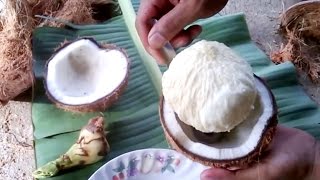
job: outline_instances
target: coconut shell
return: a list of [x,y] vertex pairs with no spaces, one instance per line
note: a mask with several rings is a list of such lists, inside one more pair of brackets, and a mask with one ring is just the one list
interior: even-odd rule
[[310,0],[297,3],[290,7],[281,15],[280,20],[280,25],[279,30],[284,38],[285,43],[281,45],[280,49],[273,52],[270,55],[271,60],[276,63],[280,63],[288,61],[292,61],[297,68],[307,73],[313,83],[320,83],[320,64],[319,62],[320,58],[319,54],[320,50],[319,46],[320,36],[320,0]]
[[280,24],[280,28],[286,33],[293,32],[302,36],[307,37],[311,37],[316,38],[320,41],[320,30],[319,32],[320,24],[320,0],[308,0],[310,1],[305,1],[297,3],[290,7],[281,15]]
[[60,102],[52,96],[48,90],[47,85],[45,80],[45,84],[46,94],[49,100],[52,102],[59,108],[67,111],[80,113],[81,112],[99,112],[104,111],[111,106],[118,100],[125,90],[128,84],[129,75],[130,63],[127,53],[122,49],[112,44],[99,44],[92,38],[83,37],[73,41],[66,41],[62,43],[60,47],[56,49],[55,53],[51,56],[51,58],[47,61],[45,69],[45,78],[46,79],[48,70],[48,64],[53,58],[57,53],[72,43],[82,39],[86,39],[91,41],[96,44],[99,48],[108,50],[112,50],[115,49],[121,51],[126,57],[128,65],[127,71],[126,75],[124,79],[119,85],[118,87],[114,89],[111,93],[100,99],[96,100],[96,101],[89,104],[75,105],[71,105],[65,104]]
[[[240,169],[244,168],[248,166],[254,162],[258,162],[263,153],[268,148],[270,143],[271,143],[275,133],[278,122],[277,115],[277,110],[276,101],[270,89],[269,94],[272,98],[273,110],[272,117],[268,120],[264,130],[258,143],[255,150],[251,151],[245,156],[239,158],[231,159],[225,159],[220,160],[210,159],[197,155],[193,154],[192,152],[185,148],[180,144],[178,142],[176,138],[172,136],[168,129],[164,119],[163,110],[164,97],[162,96],[160,100],[159,112],[161,124],[163,128],[165,135],[166,139],[173,149],[183,154],[190,159],[203,165],[208,166],[220,168],[233,169]],[[259,80],[266,86],[266,84],[260,77],[254,76]],[[178,118],[177,114],[175,118]]]

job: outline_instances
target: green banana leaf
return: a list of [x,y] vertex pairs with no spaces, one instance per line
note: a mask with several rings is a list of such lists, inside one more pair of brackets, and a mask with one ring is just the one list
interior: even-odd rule
[[[129,84],[125,92],[117,103],[103,113],[106,119],[106,128],[109,132],[107,138],[111,147],[111,151],[104,160],[92,165],[77,169],[70,170],[50,179],[64,180],[75,179],[80,180],[89,178],[98,168],[111,159],[121,154],[134,150],[146,148],[169,148],[164,136],[159,120],[158,109],[159,96],[161,95],[161,72],[165,71],[167,67],[161,67],[156,64],[154,59],[144,50],[134,27],[136,12],[139,6],[139,1],[121,0],[119,3],[122,14],[101,24],[80,26],[74,25],[67,29],[63,29],[48,27],[37,28],[33,34],[33,55],[35,60],[34,67],[34,72],[37,78],[36,89],[32,107],[32,117],[34,128],[36,166],[40,166],[56,158],[63,153],[74,143],[78,136],[80,128],[84,126],[90,118],[100,113],[91,113],[79,114],[66,112],[55,107],[46,97],[43,85],[44,64],[52,54],[55,48],[66,40],[71,40],[81,37],[92,37],[99,42],[112,43],[126,50],[131,61]],[[320,140],[320,111],[316,103],[309,98],[298,83],[294,66],[290,62],[279,65],[273,64],[268,58],[251,40],[245,19],[244,14],[235,14],[225,16],[208,18],[197,22],[203,26],[203,31],[196,41],[203,39],[220,41],[228,45],[248,61],[257,75],[265,79],[275,96],[279,110],[279,122],[286,126],[298,128],[307,131]]]

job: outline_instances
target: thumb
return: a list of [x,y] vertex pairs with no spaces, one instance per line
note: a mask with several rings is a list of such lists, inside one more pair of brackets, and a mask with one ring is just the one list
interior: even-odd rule
[[206,170],[201,173],[201,180],[249,180],[253,180],[260,179],[263,177],[272,177],[273,173],[271,173],[267,174],[267,165],[262,163],[259,163],[258,165],[249,168],[236,170],[235,171],[218,168],[211,168]]
[[164,46],[165,43],[169,41],[179,33],[183,28],[191,23],[196,20],[196,13],[185,13],[188,12],[195,12],[193,11],[192,10],[192,3],[187,2],[189,1],[185,1],[179,3],[170,11],[159,19],[157,23],[153,26],[148,35],[148,40],[150,47],[155,48],[153,49],[158,49]]
[[211,168],[206,170],[201,173],[201,180],[236,180],[233,172],[228,170],[217,168]]

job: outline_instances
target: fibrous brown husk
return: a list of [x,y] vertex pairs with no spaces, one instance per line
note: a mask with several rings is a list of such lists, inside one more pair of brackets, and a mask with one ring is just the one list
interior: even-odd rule
[[40,16],[51,17],[46,19],[42,18],[37,19],[37,23],[40,26],[44,26],[63,27],[64,24],[58,21],[52,20],[52,18],[69,22],[80,25],[83,24],[90,24],[95,23],[100,19],[95,19],[95,14],[101,14],[101,12],[93,12],[99,7],[103,8],[103,14],[110,9],[106,8],[110,4],[112,5],[117,4],[112,0],[28,0],[30,5],[34,8],[32,12],[33,16],[42,15]]
[[35,20],[34,16],[37,15],[48,16],[78,24],[88,24],[96,22],[93,18],[91,6],[94,4],[108,4],[115,3],[111,0],[33,0],[6,0],[4,9],[2,11],[0,18],[0,29],[1,33],[0,38],[0,42],[3,44],[0,48],[0,79],[1,77],[0,86],[0,101],[4,102],[12,99],[31,86],[34,79],[32,72],[31,33],[35,26],[40,24],[43,25],[47,25],[60,27],[65,25],[57,22],[40,19]]
[[34,27],[34,21],[31,15],[31,8],[26,0],[6,0],[4,8],[1,17],[0,22],[2,27],[0,35],[0,41],[2,44],[0,47],[0,101],[3,102],[9,101],[24,91],[32,86],[34,78],[32,71],[32,58],[31,43],[30,39],[32,31]]
[[298,3],[288,8],[288,9],[281,17],[281,22],[280,27],[283,31],[288,32],[294,32],[299,35],[303,37],[311,37],[320,40],[320,30],[319,32],[320,24],[320,1],[318,0],[309,0],[311,1],[306,1]]
[[281,19],[280,29],[281,33],[287,42],[286,41],[286,45],[282,45],[279,51],[271,53],[271,59],[276,63],[281,63],[287,61],[292,61],[298,69],[302,70],[308,73],[309,76],[313,82],[320,82],[320,15],[320,0],[312,0],[298,3],[289,8],[286,12],[282,14]]
[[[91,5],[90,1],[86,0],[67,0],[64,4],[62,8],[54,15],[54,18],[59,19],[70,22],[74,24],[91,24],[96,22],[92,17],[92,12]],[[45,25],[57,27],[62,27],[66,24],[63,24],[59,22],[53,21],[47,21],[42,25]]]
[[[63,4],[68,0],[28,0],[29,3],[32,8],[32,13],[33,17],[36,15],[50,16],[54,16],[58,11],[59,10],[63,7]],[[40,19],[37,19],[37,24],[41,24],[39,23],[44,20]]]

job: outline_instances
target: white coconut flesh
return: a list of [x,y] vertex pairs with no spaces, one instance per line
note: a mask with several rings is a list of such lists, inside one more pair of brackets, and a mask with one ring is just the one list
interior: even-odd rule
[[257,90],[257,97],[254,104],[255,108],[250,113],[246,120],[245,120],[229,132],[225,132],[221,137],[213,142],[209,143],[197,142],[193,131],[189,129],[183,129],[176,118],[176,113],[164,99],[162,106],[162,120],[169,134],[176,142],[178,144],[191,153],[201,157],[216,160],[230,160],[244,157],[256,149],[264,131],[267,126],[270,119],[273,115],[274,110],[273,107],[272,96],[266,86],[259,80],[255,78],[255,82]]
[[120,50],[114,49],[106,50],[99,47],[93,42],[87,39],[82,39],[77,41],[76,41],[62,49],[49,61],[47,69],[47,75],[46,79],[47,89],[52,97],[57,101],[64,104],[73,105],[79,105],[92,103],[110,94],[125,80],[127,74],[128,62],[126,56]]

